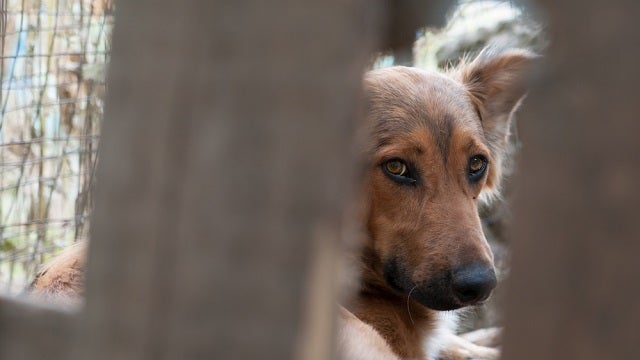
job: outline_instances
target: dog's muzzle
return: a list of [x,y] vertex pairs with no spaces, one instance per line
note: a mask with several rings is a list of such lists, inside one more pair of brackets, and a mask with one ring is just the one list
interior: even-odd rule
[[459,308],[476,304],[487,299],[497,283],[496,276],[492,265],[474,264],[459,267],[450,272],[444,272],[432,275],[429,279],[419,282],[414,282],[400,261],[396,258],[386,262],[384,269],[384,276],[387,283],[395,290],[407,295],[428,308],[441,311],[454,310]]

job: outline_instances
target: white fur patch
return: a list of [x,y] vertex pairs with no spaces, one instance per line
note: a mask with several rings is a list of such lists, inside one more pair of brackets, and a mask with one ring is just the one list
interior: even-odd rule
[[436,360],[440,352],[447,347],[452,335],[455,335],[458,323],[458,313],[454,311],[443,311],[441,312],[436,312],[436,320],[433,328],[424,342],[423,347],[427,360]]

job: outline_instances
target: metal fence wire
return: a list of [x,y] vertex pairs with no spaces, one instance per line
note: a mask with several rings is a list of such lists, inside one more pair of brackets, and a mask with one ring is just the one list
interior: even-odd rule
[[109,58],[111,32],[113,20],[113,5],[111,0],[0,0],[0,246],[0,291],[16,293],[22,291],[34,276],[41,263],[60,249],[87,236],[89,213],[92,207],[90,194],[95,184],[95,170],[99,147],[99,131],[103,115],[105,69]]

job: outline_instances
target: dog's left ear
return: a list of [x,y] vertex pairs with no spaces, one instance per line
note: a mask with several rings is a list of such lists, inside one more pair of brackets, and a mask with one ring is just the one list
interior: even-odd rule
[[497,184],[499,177],[502,160],[505,154],[511,119],[513,113],[526,93],[526,79],[529,70],[538,56],[526,50],[513,50],[501,51],[490,48],[483,50],[471,63],[462,63],[455,71],[456,78],[464,84],[473,103],[476,108],[487,140],[497,164],[497,173],[489,184],[489,186]]

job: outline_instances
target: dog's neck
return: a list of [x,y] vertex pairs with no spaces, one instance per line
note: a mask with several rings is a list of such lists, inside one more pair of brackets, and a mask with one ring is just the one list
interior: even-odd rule
[[425,359],[424,339],[437,324],[437,315],[435,311],[429,309],[418,303],[406,295],[400,294],[390,288],[384,280],[377,260],[370,258],[371,254],[364,250],[362,258],[362,272],[359,290],[349,310],[364,322],[369,324],[379,332],[397,354],[403,359]]

